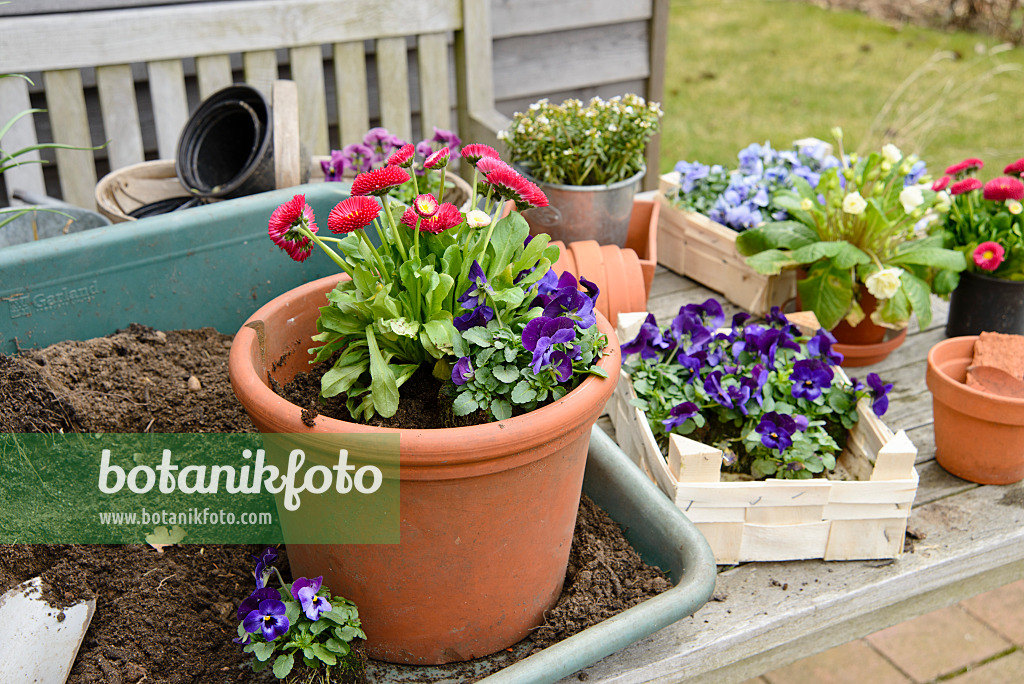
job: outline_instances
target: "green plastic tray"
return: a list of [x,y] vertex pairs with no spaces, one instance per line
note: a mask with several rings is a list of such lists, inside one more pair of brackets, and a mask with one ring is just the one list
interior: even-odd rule
[[210,326],[224,333],[234,333],[252,312],[275,296],[312,279],[335,273],[338,268],[317,249],[305,263],[295,263],[267,238],[267,220],[275,208],[298,192],[303,192],[324,227],[331,207],[347,196],[347,184],[319,183],[246,197],[132,222],[0,248],[0,352],[11,353],[18,347],[41,347],[63,340],[104,336],[135,322],[166,330]]

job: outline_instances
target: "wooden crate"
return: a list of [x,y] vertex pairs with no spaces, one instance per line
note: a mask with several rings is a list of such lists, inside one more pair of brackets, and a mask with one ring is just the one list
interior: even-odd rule
[[[644,413],[630,403],[636,396],[627,374],[622,371],[616,390],[607,407],[621,449],[656,482],[707,538],[719,565],[743,562],[808,559],[843,560],[891,558],[901,555],[908,518],[918,485],[918,475],[914,466],[917,449],[902,430],[895,434],[875,416],[866,400],[859,402],[859,421],[850,433],[847,446],[837,461],[855,480],[770,480],[753,482],[721,482],[721,450],[678,435],[671,435],[668,459],[662,455]],[[620,317],[619,339],[631,339],[626,329],[634,325],[634,315]]]
[[673,172],[661,176],[657,199],[661,207],[658,231],[658,262],[668,268],[723,294],[729,301],[757,315],[764,315],[774,306],[781,306],[796,295],[796,279],[794,271],[787,271],[775,276],[762,275],[753,270],[736,250],[735,244],[738,233],[698,213],[683,211],[675,207],[666,197],[666,193],[679,185],[679,173]]

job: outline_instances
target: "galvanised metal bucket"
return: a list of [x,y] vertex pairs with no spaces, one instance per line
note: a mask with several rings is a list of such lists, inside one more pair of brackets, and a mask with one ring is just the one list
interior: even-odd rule
[[567,244],[583,240],[594,240],[603,245],[625,246],[633,205],[634,196],[647,170],[643,169],[631,178],[608,185],[577,186],[547,183],[534,180],[548,198],[550,206],[526,210],[523,215],[529,224],[531,234],[547,233],[554,240],[559,240]]

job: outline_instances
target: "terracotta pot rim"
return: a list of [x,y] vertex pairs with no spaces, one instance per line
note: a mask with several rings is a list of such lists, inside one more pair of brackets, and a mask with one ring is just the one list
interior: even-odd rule
[[[319,416],[314,427],[305,426],[301,420],[301,409],[275,393],[250,364],[252,346],[259,344],[256,330],[247,324],[262,320],[288,300],[321,291],[326,294],[341,279],[341,274],[334,274],[308,283],[276,297],[252,314],[235,336],[229,355],[229,369],[234,393],[239,396],[242,383],[252,387],[251,397],[292,428],[289,432],[317,435],[364,433],[399,434],[402,444],[416,442],[415,455],[402,448],[402,466],[428,467],[434,464],[453,466],[484,462],[501,458],[508,450],[507,444],[514,441],[518,451],[523,452],[549,441],[577,425],[596,420],[616,385],[621,356],[615,332],[600,312],[595,312],[599,329],[608,337],[607,354],[597,364],[608,373],[608,379],[590,375],[575,389],[562,398],[531,413],[482,425],[437,429],[381,428]],[[480,449],[481,441],[494,444],[494,449]],[[561,414],[561,418],[548,417]]]
[[951,377],[943,368],[938,356],[950,348],[974,343],[978,339],[977,335],[948,338],[937,343],[928,351],[926,383],[935,400],[955,408],[958,412],[992,422],[1015,425],[1024,425],[1024,399],[1006,397],[975,389]]

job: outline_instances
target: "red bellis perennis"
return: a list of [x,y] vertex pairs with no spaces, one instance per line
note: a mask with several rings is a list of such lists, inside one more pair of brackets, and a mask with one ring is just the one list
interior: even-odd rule
[[374,195],[379,196],[386,194],[394,187],[404,184],[410,180],[409,174],[400,167],[393,165],[389,165],[360,174],[353,181],[351,193],[354,196]]
[[278,247],[287,252],[292,259],[301,262],[308,258],[311,254],[312,244],[309,238],[295,230],[298,226],[305,226],[310,232],[314,233],[318,231],[313,210],[305,201],[305,196],[300,194],[276,208],[268,221],[268,234],[270,238]]
[[1008,165],[1004,168],[1003,173],[1009,176],[1018,176],[1024,175],[1024,157]]
[[328,217],[328,227],[333,233],[346,234],[365,227],[369,225],[378,218],[381,208],[377,201],[369,197],[363,196],[354,196],[342,201],[333,208]]
[[975,178],[967,178],[956,182],[951,187],[949,192],[953,195],[958,195],[980,189],[984,186],[981,181]]
[[408,168],[412,165],[415,154],[415,146],[411,144],[406,144],[388,158],[385,164],[397,166],[404,168]]
[[983,168],[984,163],[981,159],[975,158],[968,158],[945,169],[945,174],[952,176],[959,177],[969,172]]
[[461,213],[455,205],[445,202],[440,205],[434,215],[428,218],[423,218],[411,208],[405,210],[400,221],[411,228],[415,228],[419,220],[419,231],[439,234],[462,223],[463,218]]
[[496,192],[505,199],[514,201],[518,210],[523,211],[531,207],[548,207],[548,199],[537,186],[510,168],[497,168],[486,175],[486,182],[492,186]]
[[983,190],[984,199],[997,201],[1016,200],[1020,200],[1024,199],[1024,182],[1018,179],[1009,177],[999,177],[991,180],[986,183]]
[[484,144],[475,143],[464,146],[461,151],[461,157],[476,167],[479,161],[484,158],[488,158],[499,159],[499,153],[493,148]]

